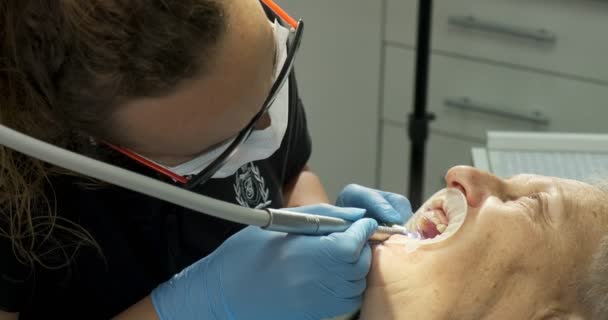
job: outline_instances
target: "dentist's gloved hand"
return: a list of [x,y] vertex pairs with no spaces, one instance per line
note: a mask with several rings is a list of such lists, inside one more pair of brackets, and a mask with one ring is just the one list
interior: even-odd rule
[[354,184],[350,184],[345,187],[338,196],[336,201],[336,205],[342,207],[353,207],[366,209],[367,212],[365,216],[372,218],[381,223],[385,223],[390,225],[397,224],[403,225],[412,215],[412,210],[411,205],[408,199],[401,195],[389,192],[377,190]]
[[356,311],[360,306],[366,285],[366,278],[371,262],[371,250],[367,242],[378,226],[374,219],[361,219],[365,213],[364,209],[343,208],[326,205],[316,205],[290,209],[288,210],[337,217],[355,222],[344,232],[323,236],[301,236],[263,230],[258,227],[248,227],[229,238],[212,254],[187,268],[167,282],[162,284],[152,292],[152,301],[161,320],[176,319],[262,319],[266,320],[285,319],[323,319]]

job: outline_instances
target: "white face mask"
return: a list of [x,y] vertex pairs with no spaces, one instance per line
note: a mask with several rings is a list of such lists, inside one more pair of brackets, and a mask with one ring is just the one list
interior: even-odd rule
[[[237,151],[211,178],[224,178],[233,175],[240,167],[251,162],[268,158],[278,150],[285,134],[288,123],[289,107],[289,81],[288,78],[278,93],[275,100],[268,110],[268,114],[272,124],[264,130],[254,130],[246,141],[238,147]],[[234,139],[234,138],[209,152],[201,155],[189,161],[174,167],[165,167],[173,172],[183,176],[194,175],[202,171],[223,152],[227,149]],[[285,62],[287,56],[286,45],[287,40],[290,31],[279,24],[275,21],[273,25],[275,39],[277,47],[277,67],[273,79],[273,83]]]

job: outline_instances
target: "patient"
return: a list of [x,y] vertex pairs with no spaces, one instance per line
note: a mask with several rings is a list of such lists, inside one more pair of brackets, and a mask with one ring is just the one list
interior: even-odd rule
[[453,167],[446,175],[447,187],[459,189],[465,195],[468,206],[468,214],[461,228],[444,241],[409,252],[397,241],[390,241],[374,247],[374,256],[360,318],[371,319],[608,319],[608,236],[608,194],[596,187],[576,181],[533,175],[521,175],[505,180],[470,167]]

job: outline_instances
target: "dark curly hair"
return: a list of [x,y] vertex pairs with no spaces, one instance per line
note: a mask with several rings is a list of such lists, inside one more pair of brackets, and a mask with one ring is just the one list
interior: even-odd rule
[[[117,141],[112,130],[111,116],[115,108],[129,99],[163,95],[175,88],[180,81],[204,72],[206,65],[226,28],[224,10],[219,1],[201,0],[1,0],[0,5],[0,123],[35,137],[65,148],[76,149],[87,144],[90,138]],[[24,263],[39,263],[47,267],[57,267],[44,263],[41,245],[51,239],[60,239],[57,235],[69,233],[73,243],[51,242],[59,248],[70,246],[77,248],[84,244],[96,245],[90,234],[76,224],[58,217],[47,190],[49,175],[62,174],[60,170],[37,160],[0,146],[0,236],[9,238],[18,259]]]

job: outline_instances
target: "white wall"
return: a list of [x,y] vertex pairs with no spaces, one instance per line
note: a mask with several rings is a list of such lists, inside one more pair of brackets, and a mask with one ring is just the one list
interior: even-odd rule
[[335,197],[344,185],[352,182],[372,186],[375,182],[378,127],[378,100],[380,65],[381,35],[381,1],[349,0],[276,0],[282,7],[296,19],[300,18],[306,23],[302,46],[297,59],[296,66],[301,93],[307,112],[310,129],[313,141],[313,154],[310,164],[321,178],[331,198]]

